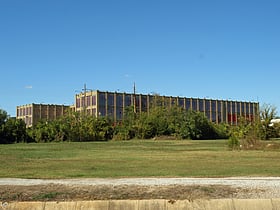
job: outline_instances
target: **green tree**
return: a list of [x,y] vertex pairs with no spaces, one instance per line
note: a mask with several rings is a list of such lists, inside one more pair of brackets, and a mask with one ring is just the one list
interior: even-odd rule
[[83,132],[85,135],[85,140],[88,141],[97,141],[108,140],[112,138],[113,133],[112,122],[109,118],[103,117],[97,117],[91,116],[89,117],[85,117],[84,123],[82,124],[83,126]]
[[40,142],[49,142],[51,141],[49,133],[48,124],[46,121],[41,121],[36,124],[36,126],[33,126],[30,132],[30,135],[31,137],[34,141],[39,143]]
[[4,126],[6,121],[8,117],[7,112],[1,109],[0,110],[0,142],[1,144],[6,143],[6,138],[4,132]]
[[248,119],[244,117],[241,117],[238,121],[238,125],[230,127],[230,135],[228,143],[228,146],[232,149],[257,149],[261,145],[260,140],[260,129],[261,127],[259,121],[253,121],[253,122]]
[[8,115],[6,111],[1,109],[0,110],[0,126],[4,125],[8,118]]
[[188,111],[184,110],[182,107],[174,106],[169,109],[167,120],[168,118],[168,127],[169,133],[179,139],[190,139],[190,131],[188,127]]
[[170,103],[161,100],[161,97],[155,97],[149,111],[149,113],[145,112],[135,114],[132,109],[126,110],[125,116],[121,124],[115,128],[114,139],[129,139],[134,136],[141,139],[145,139],[152,138],[156,136],[166,135],[170,135],[174,136],[179,139],[211,139],[216,138],[227,137],[226,130],[225,126],[221,127],[215,126],[205,117],[203,113],[192,111],[187,111],[180,107],[175,104],[170,106]]
[[17,119],[13,118],[9,118],[6,122],[4,126],[4,131],[7,143],[16,143],[25,142],[27,141],[27,137],[26,126],[25,122],[22,120]]
[[204,116],[204,114],[199,112],[193,111],[188,111],[187,114],[186,118],[187,122],[187,129],[189,130],[189,134],[191,139],[213,139],[217,138],[217,135],[214,128],[212,123],[210,123],[208,119]]
[[26,126],[23,120],[19,120],[14,118],[10,118],[6,111],[0,109],[0,143],[4,144],[9,143],[27,142],[27,137]]
[[65,141],[93,141],[108,140],[112,138],[113,133],[112,122],[109,118],[90,116],[82,115],[77,112],[71,112],[60,118],[52,121],[43,121],[34,126],[30,132],[33,139],[37,142]]
[[116,140],[129,140],[135,137],[135,132],[136,128],[135,127],[136,117],[136,113],[134,113],[134,107],[132,106],[125,108],[124,116],[122,120],[122,121],[119,122],[115,124],[114,128],[113,139]]
[[263,139],[267,140],[272,137],[275,132],[273,126],[271,126],[271,120],[277,117],[277,111],[276,107],[273,106],[268,104],[264,104],[261,108],[260,112],[261,128],[261,135]]

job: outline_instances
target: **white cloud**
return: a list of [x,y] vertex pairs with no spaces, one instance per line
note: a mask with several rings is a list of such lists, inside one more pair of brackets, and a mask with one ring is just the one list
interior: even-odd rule
[[29,85],[25,86],[25,89],[32,89],[33,88],[32,85]]

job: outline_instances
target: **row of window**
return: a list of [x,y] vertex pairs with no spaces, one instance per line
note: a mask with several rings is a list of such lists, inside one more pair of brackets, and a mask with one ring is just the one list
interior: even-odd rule
[[76,108],[96,106],[98,101],[98,107],[94,107],[94,110],[88,110],[87,113],[92,115],[95,114],[96,116],[96,109],[98,109],[99,115],[104,116],[111,116],[114,118],[121,119],[122,117],[124,108],[135,104],[137,112],[148,111],[151,104],[155,103],[166,106],[177,105],[181,106],[187,110],[193,110],[203,112],[211,121],[216,122],[226,121],[231,122],[237,122],[238,116],[243,116],[247,117],[251,119],[258,111],[258,104],[249,102],[228,101],[218,100],[205,99],[191,98],[171,97],[148,95],[144,95],[124,94],[104,92],[97,93],[98,99],[97,99],[96,95],[76,98]]
[[32,107],[24,107],[20,108],[17,108],[17,116],[21,116],[32,115]]
[[95,106],[96,104],[96,97],[94,94],[93,96],[89,96],[78,98],[76,98],[76,108],[87,107],[91,106]]
[[[238,113],[234,113],[226,112],[228,113],[216,112],[211,112],[207,111],[209,112],[205,112],[205,115],[210,121],[215,122],[219,122],[226,121],[230,123],[234,123],[238,122],[238,118],[241,116],[242,116],[251,121],[254,119],[254,115],[251,113],[252,114]],[[112,106],[107,108],[107,111],[106,108],[102,106],[103,107],[99,107],[99,114],[103,116],[107,116],[115,118],[115,114],[116,115],[116,119],[122,119],[123,115],[123,108],[121,107],[117,107],[116,110]],[[94,109],[94,114],[96,111],[96,109]],[[90,109],[89,111],[88,109],[88,115],[89,113]]]
[[[239,113],[237,114],[246,113],[255,113],[258,106],[254,106],[254,103],[244,102],[226,101],[212,100],[204,99],[182,98],[173,98],[165,97],[163,102],[159,102],[168,106],[177,104],[183,107],[188,110],[194,110],[203,112],[206,111],[216,112],[220,112]],[[137,96],[129,95],[116,95],[108,93],[106,101],[105,94],[99,94],[99,107],[112,107],[116,106],[118,108],[129,106],[133,105],[135,100],[135,106],[142,111],[146,111],[149,103],[150,105],[153,100],[153,96],[148,97],[144,95],[135,95]],[[116,102],[115,100],[116,97]]]

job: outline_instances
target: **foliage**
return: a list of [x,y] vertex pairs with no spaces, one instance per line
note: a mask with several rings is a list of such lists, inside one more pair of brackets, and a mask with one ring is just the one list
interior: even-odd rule
[[230,136],[230,125],[225,123],[220,123],[222,124],[213,124],[215,131],[216,135],[216,139],[228,139]]
[[130,107],[126,107],[123,120],[119,123],[115,125],[114,130],[113,140],[129,140],[135,137],[135,127],[134,123],[137,116],[135,112],[134,111],[134,107],[132,106],[128,106]]
[[239,149],[240,147],[240,142],[238,138],[234,135],[233,135],[231,136],[230,136],[228,140],[228,144],[229,148],[234,149]]
[[0,126],[4,125],[8,118],[8,115],[6,111],[1,109],[0,110]]
[[253,122],[245,118],[240,118],[237,126],[231,127],[230,132],[230,137],[228,141],[229,147],[233,149],[239,148],[244,149],[256,149],[263,148],[263,145],[260,140],[267,140],[273,137],[279,137],[279,132],[280,130],[277,124],[274,126],[271,125],[271,120],[276,118],[277,112],[275,107],[267,104],[265,104],[261,107],[260,114],[260,119]]
[[7,143],[15,143],[26,142],[27,140],[26,124],[25,123],[23,120],[18,120],[14,118],[9,118],[6,122],[3,130],[5,134]]
[[211,139],[224,138],[228,136],[226,131],[225,126],[221,125],[222,126],[215,125],[209,121],[203,113],[193,111],[189,110],[185,110],[177,105],[169,106],[163,105],[165,102],[158,98],[158,101],[154,101],[148,113],[146,112],[138,113],[134,113],[133,107],[126,109],[124,117],[122,123],[115,127],[114,138],[116,140],[124,139],[126,140],[134,138],[143,139],[148,139],[153,138],[159,136],[173,136],[179,139]]
[[258,148],[260,144],[260,139],[261,133],[259,129],[260,129],[260,125],[258,121],[252,122],[248,119],[241,117],[239,121],[238,125],[231,127],[230,132],[230,137],[228,141],[228,146],[232,149],[251,149]]
[[277,112],[276,107],[273,106],[268,104],[264,104],[261,108],[260,112],[261,128],[261,135],[262,139],[267,140],[272,137],[274,137],[275,133],[273,126],[271,126],[271,120],[277,117]]
[[84,113],[74,112],[70,112],[58,119],[51,121],[42,121],[38,123],[31,128],[26,129],[24,121],[10,118],[5,111],[0,110],[0,143],[35,142],[39,142],[88,141],[104,141],[112,139],[117,140],[127,140],[135,138],[142,139],[149,139],[162,136],[169,136],[174,139],[192,139],[196,140],[203,139],[222,139],[230,137],[228,143],[230,148],[236,148],[241,143],[244,149],[258,144],[259,139],[267,139],[273,137],[278,137],[280,132],[280,126],[276,125],[272,127],[270,124],[271,120],[276,117],[276,108],[266,105],[260,110],[260,120],[253,123],[248,119],[244,118],[239,119],[238,125],[231,126],[227,124],[217,124],[211,123],[203,113],[190,110],[186,110],[181,107],[174,101],[167,100],[159,96],[155,96],[149,108],[148,112],[136,112],[133,106],[126,108],[122,121],[115,123],[109,118],[99,116],[99,117],[84,115]]
[[7,113],[7,112],[1,109],[0,110],[0,143],[2,144],[17,143],[22,142],[26,142],[27,140],[26,126],[23,120],[18,120],[14,118],[10,118]]
[[107,118],[99,117],[97,118],[93,116],[86,116],[82,115],[77,112],[73,112],[66,115],[56,120],[50,121],[44,121],[40,122],[32,129],[31,133],[32,137],[36,142],[69,141],[93,141],[108,140],[112,138],[113,133],[112,122]]
[[272,136],[270,137],[275,138],[279,138],[280,136],[280,123],[274,123],[273,125],[273,129]]

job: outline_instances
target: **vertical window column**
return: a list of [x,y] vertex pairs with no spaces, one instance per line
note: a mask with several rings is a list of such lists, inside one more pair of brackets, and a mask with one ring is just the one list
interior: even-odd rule
[[125,101],[125,95],[127,94],[123,93],[122,96],[122,101],[123,105],[122,110],[122,120],[124,117],[126,104]]
[[209,103],[209,110],[206,111],[209,112],[209,119],[211,119],[211,123],[213,118],[212,116],[213,112],[212,111],[213,107],[212,109],[212,100],[210,99],[208,103]]
[[[204,116],[206,116],[206,99],[203,99],[203,108]],[[211,119],[211,121],[212,121],[212,120]]]
[[147,98],[147,112],[149,115],[150,102],[150,95],[148,93]]
[[114,109],[114,122],[118,121],[117,120],[117,96],[115,91],[114,96],[114,97],[113,101],[114,99],[113,107],[114,105],[113,111]]
[[224,112],[225,116],[225,119],[226,123],[229,123],[228,118],[228,101],[224,101],[225,105],[225,114]]

